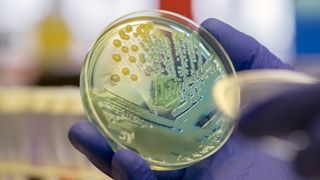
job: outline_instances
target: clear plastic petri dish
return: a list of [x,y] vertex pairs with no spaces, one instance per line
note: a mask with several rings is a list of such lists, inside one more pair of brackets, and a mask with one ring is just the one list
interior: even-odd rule
[[[114,151],[125,148],[135,151],[142,157],[149,162],[151,168],[157,170],[172,170],[187,167],[213,154],[224,144],[232,132],[236,123],[218,110],[211,95],[211,89],[217,80],[236,74],[227,54],[222,47],[212,35],[189,19],[171,12],[156,10],[149,10],[127,14],[108,25],[92,46],[86,56],[81,75],[80,86],[83,105],[89,119],[96,124],[107,139]],[[238,103],[238,97],[233,100]]]
[[[212,95],[214,98],[215,103],[220,111],[230,118],[235,120],[240,117],[242,113],[248,110],[253,106],[263,103],[283,93],[286,93],[292,90],[292,89],[301,87],[301,85],[308,85],[318,83],[320,82],[316,77],[299,72],[288,70],[267,69],[263,70],[250,70],[238,72],[236,76],[229,76],[226,78],[219,80],[214,86],[212,90]],[[241,99],[240,104],[234,103],[233,99],[236,97]]]

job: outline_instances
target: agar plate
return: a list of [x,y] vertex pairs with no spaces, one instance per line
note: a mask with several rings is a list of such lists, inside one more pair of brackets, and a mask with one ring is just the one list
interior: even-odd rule
[[107,139],[114,151],[125,148],[135,151],[142,157],[149,162],[151,168],[157,170],[172,170],[187,167],[209,156],[218,150],[226,141],[234,128],[235,122],[218,110],[211,95],[212,88],[218,80],[235,74],[233,67],[227,55],[220,44],[207,31],[183,16],[168,11],[148,10],[129,14],[118,19],[111,23],[98,38],[88,52],[82,69],[80,85],[83,104],[89,119],[96,124]]

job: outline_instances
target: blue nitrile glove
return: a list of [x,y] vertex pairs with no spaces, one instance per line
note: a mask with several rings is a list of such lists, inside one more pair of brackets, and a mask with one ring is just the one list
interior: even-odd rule
[[288,92],[279,95],[265,102],[256,105],[242,115],[239,127],[241,131],[247,135],[258,137],[266,135],[272,135],[280,137],[286,137],[287,135],[295,130],[302,130],[309,138],[309,146],[303,150],[299,152],[295,160],[295,166],[300,173],[306,176],[320,179],[320,83],[312,85],[300,85]]
[[[255,141],[246,139],[235,131],[225,145],[220,150],[210,157],[190,167],[181,170],[173,171],[151,171],[146,161],[132,151],[126,150],[121,150],[115,153],[111,149],[105,139],[91,123],[87,122],[79,122],[72,127],[69,132],[69,137],[72,144],[80,151],[88,157],[90,161],[102,171],[115,179],[193,179],[221,179],[225,180],[242,179],[258,180],[281,179],[287,179],[291,180],[299,178],[293,169],[292,164],[270,157],[259,150]],[[217,38],[229,55],[236,69],[237,70],[271,68],[278,69],[291,69],[291,67],[283,63],[263,46],[251,37],[246,35],[215,19],[208,19],[201,25]]]

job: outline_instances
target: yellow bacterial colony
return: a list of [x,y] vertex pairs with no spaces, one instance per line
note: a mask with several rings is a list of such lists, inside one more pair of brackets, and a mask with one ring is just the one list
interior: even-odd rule
[[[153,23],[149,22],[150,23],[143,23],[135,27],[131,25],[127,25],[122,29],[117,32],[118,36],[117,38],[113,40],[113,44],[114,48],[118,49],[122,52],[122,56],[118,53],[116,53],[112,54],[112,59],[117,63],[121,63],[121,59],[126,60],[131,63],[142,63],[142,64],[146,63],[146,59],[144,54],[139,54],[139,50],[141,49],[145,52],[149,51],[145,44],[151,45],[151,35],[150,35],[152,31],[154,26]],[[130,74],[131,70],[127,67],[126,67],[121,70],[121,71],[123,75],[128,76],[129,79],[133,82],[137,81],[139,77],[135,74]],[[120,76],[116,74],[112,74],[111,77],[110,77],[113,83],[120,82]],[[134,39],[141,38],[142,42],[135,44],[130,43],[130,42],[134,37]],[[156,33],[159,37],[163,35],[159,32]],[[130,47],[124,45],[124,44],[132,44],[128,46]],[[136,60],[138,59],[139,61]]]

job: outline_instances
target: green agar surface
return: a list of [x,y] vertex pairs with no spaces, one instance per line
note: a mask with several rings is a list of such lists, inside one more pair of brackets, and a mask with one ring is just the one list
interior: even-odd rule
[[81,79],[81,84],[84,106],[91,120],[96,123],[107,138],[109,143],[115,151],[125,147],[134,151],[148,161],[152,169],[161,170],[170,170],[186,167],[207,157],[219,149],[231,134],[235,123],[223,115],[214,104],[211,90],[216,81],[227,76],[228,72],[216,52],[198,32],[172,20],[162,17],[139,17],[125,20],[105,31],[99,38],[88,53]]

